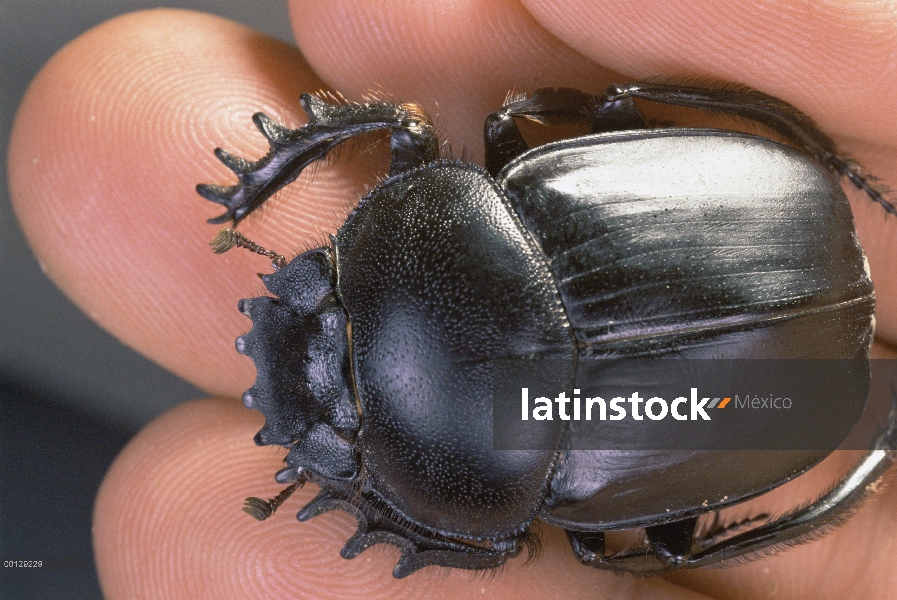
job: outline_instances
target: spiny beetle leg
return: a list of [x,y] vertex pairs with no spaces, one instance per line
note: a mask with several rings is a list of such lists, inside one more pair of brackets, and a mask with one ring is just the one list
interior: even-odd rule
[[298,129],[286,129],[260,112],[253,116],[253,121],[269,142],[269,152],[258,161],[252,162],[231,155],[220,148],[215,151],[217,157],[237,175],[239,182],[235,186],[197,185],[197,192],[207,199],[226,206],[226,213],[208,221],[212,223],[221,223],[230,220],[237,224],[279,190],[296,179],[309,164],[326,156],[335,146],[349,139],[372,131],[385,129],[392,131],[391,145],[392,157],[391,173],[399,173],[435,160],[438,156],[438,141],[431,120],[419,106],[411,104],[393,104],[376,102],[363,104],[329,104],[314,96],[303,94],[299,100],[309,119],[308,124]]
[[861,502],[877,491],[881,477],[897,459],[897,396],[892,390],[891,407],[886,428],[876,439],[872,449],[862,461],[833,488],[814,502],[803,508],[769,522],[761,526],[712,545],[690,557],[687,567],[697,567],[731,559],[767,548],[779,545],[800,543],[811,539],[827,526],[833,526],[841,523],[851,516]]
[[330,485],[296,515],[302,522],[331,510],[342,510],[353,515],[358,523],[358,530],[347,542],[341,552],[342,557],[348,559],[354,558],[369,547],[381,543],[388,543],[400,548],[402,555],[392,573],[395,577],[402,578],[426,566],[439,566],[466,569],[487,569],[503,565],[508,558],[518,554],[522,545],[519,539],[497,540],[492,547],[469,544],[463,541],[438,535],[405,520],[385,507],[383,503],[365,493],[359,493],[349,486]]
[[[860,463],[827,493],[807,506],[758,527],[715,543],[710,543],[702,537],[692,540],[692,533],[685,534],[685,524],[694,532],[694,525],[691,519],[670,524],[646,528],[651,549],[640,548],[605,558],[601,534],[574,532],[567,532],[575,554],[582,563],[596,568],[647,575],[685,568],[695,568],[730,560],[778,546],[796,544],[813,539],[830,526],[838,525],[851,516],[861,501],[875,493],[879,487],[879,481],[888,469],[897,459],[897,393],[892,391],[891,408],[885,430],[876,438],[872,449]],[[686,547],[704,549],[689,556]],[[683,530],[677,533],[671,531],[677,527]],[[673,555],[672,560],[663,555]]]
[[854,163],[839,154],[833,141],[821,131],[809,117],[788,103],[750,88],[728,84],[719,84],[715,87],[695,87],[654,83],[611,84],[603,93],[597,111],[599,115],[606,107],[617,106],[637,98],[659,103],[686,107],[727,114],[757,122],[781,134],[808,153],[835,174],[845,177],[888,212],[897,216],[897,208],[883,196],[882,192],[876,189]]

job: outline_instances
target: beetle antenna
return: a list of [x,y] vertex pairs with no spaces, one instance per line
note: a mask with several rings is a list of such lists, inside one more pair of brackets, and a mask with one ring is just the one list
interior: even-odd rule
[[242,510],[259,521],[263,521],[270,517],[276,510],[282,504],[298,489],[304,485],[305,481],[300,479],[286,488],[273,498],[266,501],[257,497],[252,497],[246,498]]
[[209,244],[217,255],[223,253],[234,247],[242,247],[258,254],[266,256],[272,259],[274,266],[278,269],[283,268],[287,264],[284,256],[266,249],[245,237],[244,235],[231,228],[226,227],[221,230]]

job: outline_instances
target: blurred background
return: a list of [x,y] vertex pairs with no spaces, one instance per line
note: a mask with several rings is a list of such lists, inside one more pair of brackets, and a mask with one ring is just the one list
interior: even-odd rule
[[28,248],[11,209],[6,175],[7,147],[15,112],[31,80],[52,55],[77,36],[105,20],[127,12],[163,6],[192,9],[228,17],[293,44],[285,0],[178,0],[161,3],[145,0],[0,0],[0,255],[0,307],[0,479],[0,557],[4,559],[43,559],[51,568],[0,570],[0,599],[59,598],[101,598],[94,569],[90,531],[93,500],[106,469],[123,446],[145,424],[169,408],[203,393],[134,352],[101,330],[62,295],[45,276]]

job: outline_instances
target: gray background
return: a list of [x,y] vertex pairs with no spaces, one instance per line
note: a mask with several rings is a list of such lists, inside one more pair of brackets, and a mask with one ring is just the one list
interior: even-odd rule
[[111,17],[136,10],[166,6],[206,11],[236,20],[293,43],[284,0],[190,0],[163,3],[135,0],[0,0],[0,190],[0,269],[4,282],[0,289],[0,436],[0,559],[66,557],[79,568],[67,570],[0,569],[0,598],[93,598],[101,595],[91,563],[90,524],[92,503],[102,476],[117,452],[140,427],[165,410],[185,400],[202,396],[201,392],[126,347],[100,329],[64,297],[42,273],[23,236],[12,212],[6,180],[7,145],[15,112],[30,81],[54,53],[75,37]]

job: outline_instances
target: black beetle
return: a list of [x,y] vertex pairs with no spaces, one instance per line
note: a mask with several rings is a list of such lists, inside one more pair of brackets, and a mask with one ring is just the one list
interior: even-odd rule
[[[321,494],[298,514],[300,521],[337,508],[355,515],[360,527],[341,552],[349,559],[375,543],[390,542],[403,551],[393,575],[400,578],[430,564],[478,570],[499,565],[528,543],[535,518],[565,528],[578,560],[593,567],[642,573],[697,567],[807,537],[815,528],[841,520],[894,460],[897,411],[865,459],[829,493],[800,509],[733,536],[720,527],[696,534],[697,517],[746,500],[790,480],[822,459],[826,452],[753,453],[544,451],[504,452],[492,450],[489,360],[512,357],[654,356],[868,358],[872,338],[875,297],[848,203],[834,175],[846,177],[892,214],[897,211],[803,114],[781,100],[744,88],[637,83],[611,86],[599,97],[568,89],[543,89],[530,98],[514,97],[485,121],[486,167],[439,159],[437,138],[426,114],[415,105],[328,103],[308,94],[300,99],[310,123],[297,130],[284,129],[260,113],[253,120],[272,145],[268,155],[252,163],[215,150],[240,179],[236,186],[199,185],[198,193],[228,209],[211,223],[238,222],[341,142],[372,130],[390,130],[392,159],[389,177],[363,199],[327,247],[307,251],[288,262],[227,228],[212,242],[218,252],[240,244],[274,259],[275,272],[262,278],[274,296],[242,300],[240,310],[254,321],[252,330],[237,340],[237,349],[253,359],[259,375],[243,401],[267,417],[255,443],[290,448],[277,481],[293,484],[270,502],[248,498],[246,512],[264,519],[307,479],[321,486]],[[729,114],[760,123],[787,139],[793,147],[755,135],[717,129],[649,127],[633,98]],[[517,117],[543,122],[580,122],[591,126],[592,134],[529,149],[515,123]],[[605,531],[644,527],[645,547],[606,556]]]

